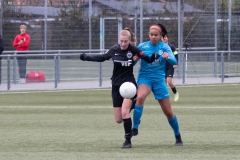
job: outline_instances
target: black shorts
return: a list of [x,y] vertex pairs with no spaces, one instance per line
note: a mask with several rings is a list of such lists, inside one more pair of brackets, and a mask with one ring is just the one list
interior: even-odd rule
[[174,73],[174,68],[166,68],[166,77],[165,78],[169,77],[173,77]]
[[[119,90],[120,86],[114,86],[113,84],[112,89],[112,97],[113,107],[122,107],[123,99],[124,99],[120,94]],[[134,100],[136,98],[136,94],[133,98],[130,99]]]

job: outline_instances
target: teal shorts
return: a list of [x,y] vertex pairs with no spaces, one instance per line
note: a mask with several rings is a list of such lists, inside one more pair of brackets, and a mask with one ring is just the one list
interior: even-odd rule
[[144,84],[148,86],[152,91],[156,100],[162,100],[170,97],[169,94],[165,81],[165,79],[161,79],[158,81],[154,80],[154,81],[149,80],[145,78],[138,78],[137,84],[138,86],[142,84]]

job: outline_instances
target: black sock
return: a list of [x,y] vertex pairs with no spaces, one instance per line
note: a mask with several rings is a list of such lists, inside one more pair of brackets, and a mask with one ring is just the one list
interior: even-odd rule
[[126,118],[128,119],[123,119],[123,123],[125,132],[125,137],[127,141],[131,142],[131,136],[132,122],[131,118]]
[[176,87],[172,88],[171,88],[173,93],[176,94],[177,92]]

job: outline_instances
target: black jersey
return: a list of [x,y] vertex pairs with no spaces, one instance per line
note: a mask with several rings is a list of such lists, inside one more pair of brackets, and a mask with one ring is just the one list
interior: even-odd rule
[[[176,48],[173,44],[168,44],[170,47],[177,61],[178,61],[178,54]],[[166,62],[166,68],[173,68],[173,64],[172,66],[167,60]]]
[[118,44],[116,44],[110,48],[105,54],[101,54],[92,56],[88,56],[87,59],[89,61],[93,61],[102,62],[106,60],[112,59],[114,67],[111,79],[112,81],[112,85],[120,86],[122,83],[127,82],[131,82],[136,83],[135,80],[133,73],[133,56],[137,54],[138,56],[139,57],[150,63],[154,61],[155,59],[152,58],[147,56],[137,47],[130,44],[126,50],[121,50],[120,45]]

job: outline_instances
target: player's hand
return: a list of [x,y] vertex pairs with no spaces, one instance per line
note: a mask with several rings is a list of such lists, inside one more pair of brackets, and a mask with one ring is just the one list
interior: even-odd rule
[[178,67],[177,65],[173,65],[173,67],[174,69]]
[[154,61],[160,57],[160,55],[156,53],[155,53],[151,55],[151,61]]
[[138,57],[136,53],[133,57],[133,61],[137,61],[139,57]]
[[84,52],[83,54],[80,54],[80,58],[82,61],[86,61],[87,60],[87,56]]
[[169,59],[169,56],[167,52],[164,52],[162,56],[164,57],[162,58]]

